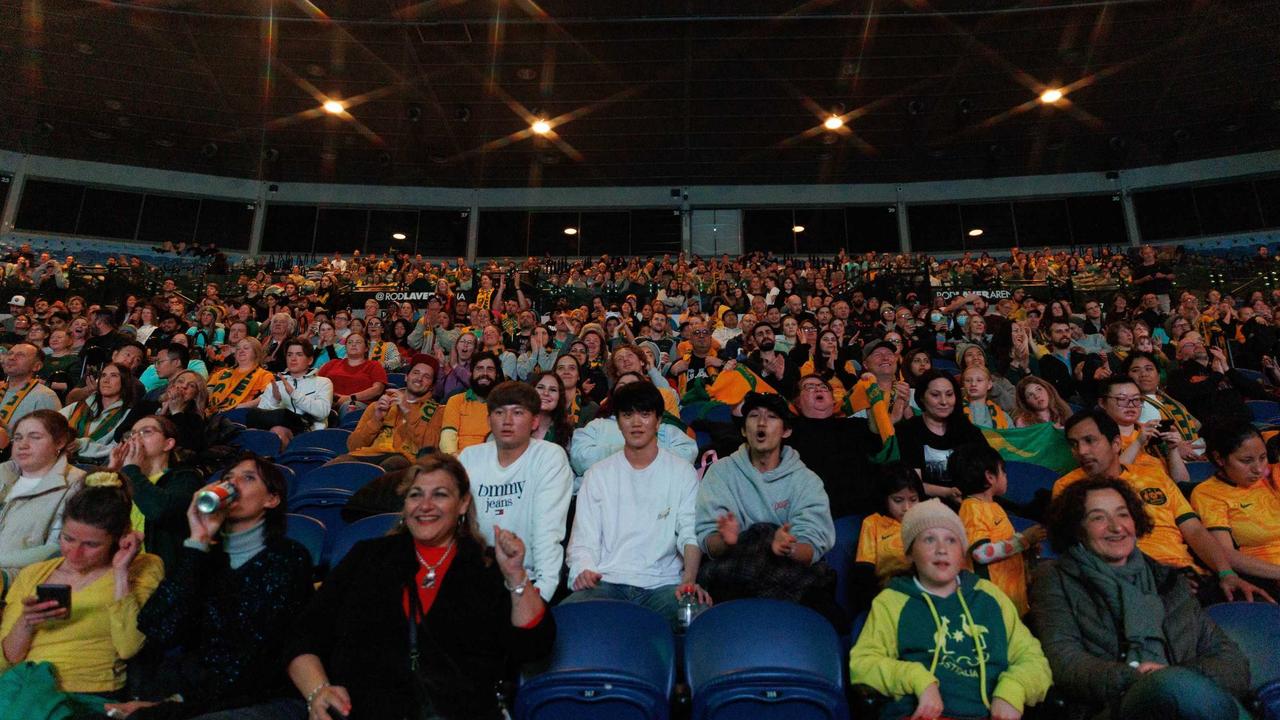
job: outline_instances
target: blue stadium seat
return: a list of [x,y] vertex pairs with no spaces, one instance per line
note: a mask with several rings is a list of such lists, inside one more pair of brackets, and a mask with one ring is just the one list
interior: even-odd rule
[[852,592],[850,584],[853,580],[852,572],[863,520],[862,516],[853,515],[834,519],[835,541],[831,549],[822,558],[836,572],[836,601],[851,617],[856,611],[851,602]]
[[1008,489],[1004,495],[1006,499],[1019,506],[1025,506],[1033,502],[1037,490],[1052,491],[1053,485],[1060,476],[1058,472],[1036,464],[1014,461],[1005,462],[1005,468],[1008,479]]
[[602,600],[558,605],[553,611],[557,627],[557,637],[551,658],[535,671],[527,669],[515,703],[515,720],[664,720],[669,717],[669,701],[675,681],[675,646],[669,622],[652,611],[635,604],[619,601]]
[[748,599],[717,604],[698,617],[689,628],[685,643],[686,679],[692,692],[692,720],[722,720],[745,718],[756,720],[846,720],[849,712],[843,688],[845,669],[836,632],[821,615],[800,605],[776,600]]
[[1264,400],[1251,400],[1246,403],[1250,410],[1255,421],[1266,422],[1270,422],[1280,419],[1280,402]]
[[249,408],[232,408],[232,409],[222,412],[221,416],[230,421],[243,426],[246,425],[247,415],[249,411]]
[[1247,378],[1256,382],[1264,384],[1269,384],[1269,383],[1264,373],[1258,371],[1245,368],[1235,368],[1238,373]]
[[947,373],[954,375],[959,374],[960,369],[956,362],[945,358],[937,357],[932,359],[932,369]]
[[362,462],[341,462],[316,467],[300,477],[290,488],[290,497],[301,496],[315,489],[334,488],[354,493],[370,481],[386,472],[380,465]]
[[362,413],[351,413],[342,417],[340,423],[340,429],[354,431],[358,425]]
[[247,429],[238,434],[232,442],[240,449],[250,451],[264,456],[273,458],[281,453],[280,437],[267,430]]
[[291,468],[299,478],[319,467],[333,460],[336,456],[332,451],[324,448],[300,448],[277,456],[276,462]]
[[405,387],[406,379],[405,373],[387,373],[387,386],[390,388],[401,388]]
[[384,513],[360,519],[344,527],[332,544],[329,556],[329,564],[336,567],[357,542],[368,539],[372,539],[384,536],[400,522],[401,513]]
[[288,507],[290,512],[312,518],[320,522],[326,528],[325,541],[321,556],[320,566],[327,567],[330,551],[346,524],[340,515],[351,496],[351,492],[336,488],[317,488],[305,493],[288,499]]
[[1253,691],[1266,720],[1280,720],[1280,652],[1276,652],[1280,644],[1280,607],[1264,602],[1231,602],[1210,606],[1207,610],[1208,615],[1241,649],[1249,662]]
[[294,437],[285,450],[286,453],[295,450],[305,448],[317,448],[330,450],[334,452],[335,456],[344,454],[348,452],[347,441],[350,435],[350,431],[337,428],[328,428],[301,433]]
[[1201,482],[1208,479],[1216,473],[1216,468],[1211,462],[1204,461],[1185,463],[1186,465],[1190,479],[1193,484]]
[[311,556],[313,567],[320,567],[325,541],[326,529],[323,523],[310,516],[294,513],[288,513],[286,517],[286,536],[298,542],[306,547]]

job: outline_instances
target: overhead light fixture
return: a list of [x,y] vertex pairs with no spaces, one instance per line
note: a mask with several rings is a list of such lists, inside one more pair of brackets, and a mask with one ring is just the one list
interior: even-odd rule
[[574,227],[566,227],[563,232],[566,235],[572,236],[578,234],[578,229]]
[[1043,92],[1040,97],[1040,101],[1045,104],[1054,104],[1063,98],[1064,94],[1062,90],[1057,88],[1050,88]]
[[543,119],[538,119],[532,124],[531,128],[533,132],[539,135],[547,135],[551,130],[551,126],[549,122]]
[[397,232],[392,234],[392,238],[395,240],[404,240],[408,237],[403,233]]
[[342,114],[345,110],[343,103],[337,100],[331,100],[324,101],[322,108],[329,114],[338,115]]
[[831,130],[837,130],[844,126],[844,121],[839,115],[832,115],[827,118],[823,124],[826,129]]
[[801,233],[805,231],[805,227],[801,225],[795,225],[791,228],[793,233]]
[[984,230],[980,228],[973,228],[968,231],[968,237],[979,237],[984,234]]

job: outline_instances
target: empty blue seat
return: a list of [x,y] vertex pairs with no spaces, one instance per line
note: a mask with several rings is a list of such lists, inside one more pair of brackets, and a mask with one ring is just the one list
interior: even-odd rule
[[1268,422],[1280,419],[1280,402],[1264,400],[1251,400],[1246,403],[1252,414],[1254,420],[1262,422]]
[[1008,480],[1008,488],[1004,495],[1006,499],[1020,506],[1026,506],[1034,500],[1037,490],[1043,490],[1051,492],[1054,484],[1060,476],[1058,472],[1036,464],[1014,461],[1009,461],[1004,464]]
[[1266,720],[1280,720],[1280,652],[1276,652],[1280,644],[1280,607],[1264,602],[1230,602],[1211,606],[1207,610],[1208,615],[1240,648],[1249,661],[1252,689]]
[[276,458],[277,463],[290,467],[296,475],[300,478],[317,468],[333,460],[336,456],[331,450],[320,448],[300,448],[281,455]]
[[401,518],[401,513],[384,513],[360,519],[344,527],[332,544],[329,557],[330,566],[337,566],[345,556],[357,542],[368,539],[378,538],[387,535],[390,530],[398,524]]
[[370,481],[386,472],[382,467],[371,463],[359,462],[341,462],[316,467],[300,477],[290,488],[290,497],[302,495],[314,489],[335,488],[354,493]]
[[675,644],[668,621],[652,611],[635,604],[620,601],[600,600],[559,605],[552,609],[557,624],[557,636],[552,655],[545,664],[535,669],[527,669],[515,703],[515,720],[665,720],[669,715],[669,701],[675,680]]
[[406,381],[406,375],[403,373],[387,373],[387,386],[390,388],[401,388],[405,387]]
[[850,584],[854,581],[853,570],[863,520],[862,516],[854,515],[834,519],[835,541],[830,549],[822,558],[836,572],[836,602],[851,616],[857,611],[853,606],[853,589]]
[[247,429],[238,434],[232,442],[241,449],[253,452],[266,457],[275,457],[281,453],[280,437],[267,430]]
[[298,542],[306,547],[311,556],[313,567],[320,567],[325,541],[326,529],[323,523],[312,517],[295,513],[288,513],[286,517],[286,536]]
[[346,525],[340,514],[351,496],[351,492],[336,488],[316,488],[306,493],[289,498],[287,505],[290,512],[312,518],[320,522],[326,528],[325,541],[322,551],[320,566],[328,566],[329,552]]
[[358,425],[361,417],[361,413],[352,413],[342,417],[340,423],[340,429],[349,430],[353,431]]
[[1192,483],[1198,483],[1208,479],[1216,473],[1217,469],[1211,462],[1204,461],[1186,463],[1187,470]]
[[246,425],[247,416],[250,408],[232,408],[232,409],[222,412],[221,416],[230,421],[243,426]]
[[752,599],[731,601],[711,607],[692,623],[685,638],[686,679],[693,695],[692,720],[723,720],[745,718],[756,720],[784,719],[843,720],[850,717],[843,689],[845,669],[836,632],[821,615],[800,605],[776,600]]
[[295,450],[314,448],[333,451],[335,456],[344,454],[348,452],[347,440],[350,436],[350,431],[337,428],[327,428],[306,432],[295,436],[284,451],[288,453]]

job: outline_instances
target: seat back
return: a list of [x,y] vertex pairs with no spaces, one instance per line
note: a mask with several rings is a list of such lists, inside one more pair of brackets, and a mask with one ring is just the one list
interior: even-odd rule
[[633,603],[607,600],[562,604],[553,609],[557,627],[557,637],[551,658],[537,667],[526,668],[515,706],[517,720],[586,720],[594,718],[613,720],[666,719],[669,715],[669,704],[675,677],[675,645],[669,622],[652,611]]
[[238,424],[242,426],[246,425],[249,408],[236,407],[220,413],[227,420]]
[[236,447],[267,457],[275,457],[281,454],[281,445],[279,436],[267,430],[253,429],[246,429],[239,433],[232,441]]
[[387,373],[387,386],[390,388],[404,388],[406,383],[406,377],[405,373]]
[[1245,403],[1249,408],[1255,421],[1264,422],[1270,422],[1280,419],[1280,402],[1264,400],[1250,400]]
[[293,513],[308,516],[320,522],[326,528],[325,541],[321,554],[320,567],[329,567],[329,556],[332,547],[346,525],[340,514],[351,496],[351,492],[336,488],[316,488],[306,493],[290,498],[288,502],[289,510]]
[[1020,506],[1025,506],[1034,501],[1037,489],[1051,492],[1054,484],[1060,476],[1058,472],[1036,464],[1014,461],[1006,461],[1005,466],[1006,474],[1008,478],[1008,488],[1004,495],[1006,499]]
[[1197,484],[1206,480],[1213,476],[1217,470],[1215,466],[1211,462],[1203,461],[1187,462],[1186,466],[1190,480],[1192,484]]
[[335,453],[335,456],[344,454],[348,452],[347,442],[350,435],[350,431],[337,428],[326,428],[302,433],[294,437],[285,450],[286,453],[305,448],[316,448],[329,450]]
[[1280,681],[1280,606],[1259,602],[1229,602],[1211,606],[1206,610],[1209,616],[1240,648],[1249,661],[1252,687],[1256,690]]
[[853,571],[862,524],[863,516],[853,515],[834,519],[835,541],[830,549],[822,558],[836,572],[836,602],[851,616],[857,611],[853,606]]
[[817,613],[798,604],[766,599],[747,599],[716,605],[699,616],[688,629],[685,648],[686,678],[693,696],[693,720],[768,719],[772,718],[830,720],[849,717],[843,688],[844,670],[838,638],[829,623]]
[[339,488],[354,494],[371,480],[385,473],[383,468],[375,464],[362,462],[340,462],[315,467],[304,474],[291,486],[290,497],[300,495],[319,488]]
[[401,517],[401,513],[384,513],[360,519],[344,527],[332,545],[329,556],[329,564],[336,567],[355,544],[363,540],[378,538],[387,535],[389,531],[399,523]]
[[275,457],[276,463],[289,467],[299,479],[334,459],[336,455],[329,450],[321,448],[301,448]]
[[326,528],[322,522],[313,517],[295,513],[287,513],[286,518],[286,536],[300,543],[308,550],[314,567],[320,567],[325,542]]

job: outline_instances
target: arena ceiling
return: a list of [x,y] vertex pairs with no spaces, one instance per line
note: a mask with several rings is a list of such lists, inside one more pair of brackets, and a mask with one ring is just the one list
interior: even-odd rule
[[[791,3],[772,0],[131,0],[0,0],[0,148],[40,154],[272,180],[478,187],[894,182],[1114,169],[1280,148],[1280,3],[1270,0],[815,0]],[[1039,96],[1056,87],[1066,94],[1051,105]],[[834,113],[844,124],[833,131],[822,126]],[[541,118],[549,124],[545,136],[530,129]]]

